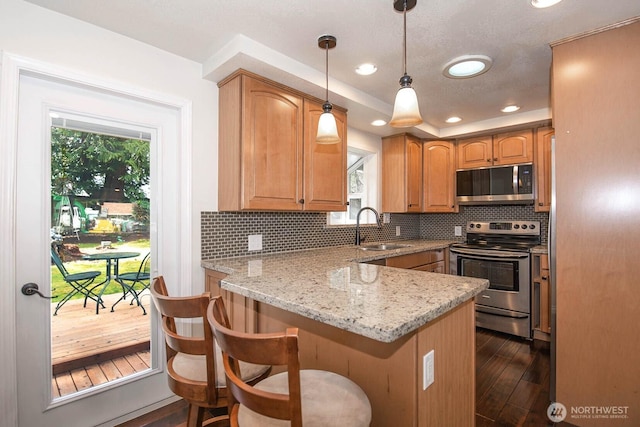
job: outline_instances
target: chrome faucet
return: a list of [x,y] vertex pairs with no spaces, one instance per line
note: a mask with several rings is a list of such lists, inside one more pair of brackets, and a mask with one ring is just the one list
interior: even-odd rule
[[358,211],[357,215],[356,224],[355,245],[360,245],[363,239],[361,239],[359,221],[360,223],[360,217],[361,213],[365,210],[369,210],[373,212],[375,215],[378,227],[381,228],[382,224],[378,213],[374,208],[370,207],[363,207]]

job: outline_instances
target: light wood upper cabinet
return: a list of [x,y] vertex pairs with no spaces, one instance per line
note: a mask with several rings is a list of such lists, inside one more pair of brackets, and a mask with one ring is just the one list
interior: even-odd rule
[[458,169],[465,169],[483,167],[524,163],[529,163],[533,161],[533,134],[532,130],[525,130],[523,131],[511,132],[489,136],[469,138],[460,140],[457,145],[458,157]]
[[343,141],[336,145],[321,146],[315,143],[315,134],[321,109],[319,102],[291,89],[247,72],[239,71],[230,76],[219,84],[219,211],[260,210],[294,211],[301,210],[332,211],[346,210],[346,112],[337,108],[333,109]]
[[402,134],[382,138],[382,212],[421,212],[422,206],[422,143],[420,139],[408,134]]
[[423,144],[423,212],[458,212],[458,207],[455,201],[455,181],[456,159],[456,148],[454,143],[447,141],[430,141]]
[[536,197],[534,210],[537,212],[549,212],[551,201],[551,142],[554,135],[554,129],[547,127],[545,128],[540,128],[536,130],[534,161],[535,161]]
[[492,166],[493,150],[493,142],[491,136],[486,136],[484,137],[463,139],[458,141],[457,146],[457,169],[463,169]]
[[345,211],[347,198],[346,170],[347,130],[347,118],[344,112],[334,109],[333,114],[337,122],[338,133],[341,138],[341,142],[337,144],[316,144],[316,136],[319,118],[323,112],[321,103],[305,99],[304,103],[305,117],[304,174],[304,210],[319,211]]
[[532,130],[520,131],[494,135],[493,140],[493,165],[505,165],[521,163],[529,163],[533,161],[533,134]]

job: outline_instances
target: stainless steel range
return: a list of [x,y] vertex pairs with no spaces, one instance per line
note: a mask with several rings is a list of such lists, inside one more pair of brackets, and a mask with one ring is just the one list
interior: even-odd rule
[[450,274],[488,279],[491,287],[476,297],[476,322],[478,326],[527,338],[531,337],[531,314],[530,248],[541,243],[540,234],[540,221],[509,221],[491,222],[469,221],[466,226],[467,242],[452,245],[450,251]]

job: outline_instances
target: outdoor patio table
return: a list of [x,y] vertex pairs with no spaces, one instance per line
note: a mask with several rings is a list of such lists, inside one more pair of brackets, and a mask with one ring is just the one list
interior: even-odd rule
[[[102,296],[113,277],[117,280],[120,259],[139,257],[140,252],[106,252],[102,253],[96,253],[83,256],[84,260],[106,260],[106,279],[95,287],[102,286],[102,287],[98,295],[98,300],[96,304],[96,314],[99,313],[100,304],[102,303]],[[124,293],[124,286],[123,291]]]

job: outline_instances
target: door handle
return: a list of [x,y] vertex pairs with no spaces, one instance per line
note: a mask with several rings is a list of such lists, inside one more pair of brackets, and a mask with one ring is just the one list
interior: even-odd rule
[[45,299],[52,299],[56,297],[54,296],[46,296],[41,293],[37,284],[33,283],[28,283],[24,285],[23,285],[21,289],[22,294],[29,296],[36,294]]

